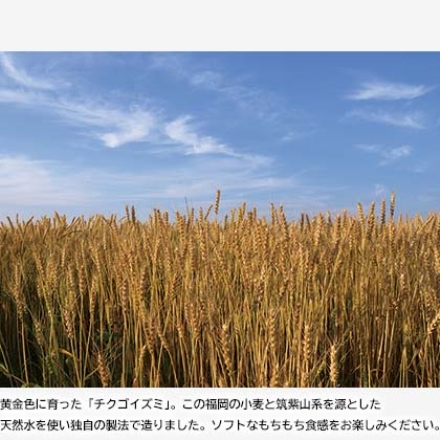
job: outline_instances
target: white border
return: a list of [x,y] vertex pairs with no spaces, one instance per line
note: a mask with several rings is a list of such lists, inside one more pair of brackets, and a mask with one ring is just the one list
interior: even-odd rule
[[17,51],[212,51],[440,51],[440,27],[438,23],[438,0],[227,0],[2,0],[0,4],[0,50]]

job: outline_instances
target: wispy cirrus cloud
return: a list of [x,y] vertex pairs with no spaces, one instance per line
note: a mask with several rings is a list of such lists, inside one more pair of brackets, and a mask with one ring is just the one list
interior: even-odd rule
[[[237,82],[232,81],[219,72],[210,70],[204,70],[200,71],[196,71],[188,77],[191,85],[202,88],[209,91],[215,92],[224,98],[232,102],[240,109],[246,111],[250,110],[261,119],[273,119],[276,115],[280,116],[280,111],[281,103],[279,98],[267,91]],[[284,108],[282,111],[286,111]]]
[[16,89],[9,87],[0,88],[0,103],[5,103],[19,105],[26,107],[43,106],[50,105],[50,100],[43,94],[39,92],[32,91],[21,89]]
[[55,114],[67,123],[77,125],[87,129],[88,135],[98,139],[106,146],[110,148],[116,148],[131,142],[138,142],[147,140],[156,123],[155,116],[151,111],[140,109],[125,110],[107,103],[97,103],[90,99],[84,100],[75,100],[58,95],[54,96],[32,91],[7,88],[2,88],[0,92],[0,103],[7,103],[28,108],[37,108],[42,111]]
[[401,83],[397,83],[378,81],[366,82],[361,84],[359,88],[352,93],[346,96],[347,99],[359,101],[368,100],[384,100],[388,101],[397,100],[411,100],[425,95],[434,89],[434,87],[423,85],[412,85]]
[[35,160],[23,155],[0,155],[0,203],[4,206],[51,206],[55,205],[66,206],[84,203],[94,196],[90,188],[85,186],[82,180],[78,180],[78,172],[65,166],[61,162]]
[[232,157],[241,162],[242,166],[257,168],[266,167],[272,163],[271,158],[262,155],[240,152],[222,142],[213,136],[201,134],[192,117],[185,115],[169,120],[163,114],[160,116],[151,110],[131,105],[128,109],[113,105],[107,101],[78,96],[73,98],[62,91],[33,87],[37,83],[27,73],[15,67],[12,58],[8,57],[7,67],[14,72],[20,71],[25,79],[28,87],[12,88],[0,88],[0,102],[11,104],[28,108],[35,108],[55,115],[66,123],[80,127],[82,132],[98,140],[108,148],[116,148],[130,143],[139,142],[154,143],[155,147],[166,151],[166,146],[173,145],[173,149],[167,149],[168,153],[178,153],[186,155],[222,155]]
[[388,148],[381,145],[373,144],[360,144],[355,146],[356,148],[366,152],[375,154],[382,158],[378,165],[387,165],[409,156],[411,155],[412,151],[412,147],[408,145],[403,145],[399,147],[392,148]]
[[37,78],[28,74],[25,70],[18,68],[14,62],[9,54],[5,53],[0,53],[0,65],[2,69],[6,76],[19,86],[23,86],[31,89],[48,90],[53,90],[58,88],[63,85],[66,86],[66,83],[55,79],[51,80]]
[[240,206],[243,201],[252,199],[258,194],[260,205],[267,209],[269,215],[269,202],[280,203],[289,208],[289,214],[297,214],[326,205],[340,189],[309,184],[298,172],[287,175],[275,174],[270,167],[264,168],[248,166],[243,166],[243,160],[238,157],[221,155],[214,160],[209,156],[202,154],[190,154],[164,169],[157,162],[153,167],[142,172],[117,172],[113,173],[103,172],[94,173],[91,180],[106,188],[107,194],[111,194],[112,199],[131,203],[148,202],[170,209],[169,203],[173,204],[172,209],[185,209],[185,198],[188,198],[190,206],[198,206],[212,203],[217,189],[221,187],[222,195],[221,209],[228,213],[229,209]]
[[[33,208],[53,206],[88,206],[126,202],[144,202],[156,205],[187,197],[194,203],[211,200],[217,188],[244,199],[258,193],[266,195],[268,203],[285,194],[297,193],[303,195],[291,203],[304,210],[330,196],[327,188],[311,187],[293,175],[282,176],[274,172],[272,157],[241,150],[236,146],[205,132],[196,118],[185,115],[168,117],[163,110],[156,111],[140,106],[113,104],[107,100],[85,95],[78,88],[64,89],[42,84],[15,63],[14,58],[9,56],[6,64],[0,64],[0,70],[9,69],[9,81],[0,86],[0,103],[44,112],[80,129],[80,133],[92,137],[108,148],[115,148],[135,142],[144,142],[149,145],[145,152],[163,151],[169,157],[179,155],[179,161],[172,161],[159,155],[152,166],[146,165],[144,170],[126,172],[114,170],[84,168],[79,172],[59,162],[38,161],[24,156],[4,156],[0,163],[0,188],[4,189],[0,199],[2,206],[12,209],[17,206]],[[265,98],[249,88],[225,84],[224,78],[203,71],[192,78],[194,87],[201,87],[215,91],[245,109],[255,106],[258,111],[258,117],[276,118],[271,112],[273,103],[265,102]]]
[[426,129],[424,113],[414,111],[405,113],[396,113],[383,110],[364,110],[358,109],[347,112],[345,116],[349,118],[354,118],[371,122],[380,123],[400,127],[415,129]]
[[239,110],[271,127],[279,133],[281,141],[292,141],[317,132],[317,125],[304,110],[289,107],[283,97],[264,89],[250,85],[248,81],[241,78],[232,78],[217,70],[200,66],[195,66],[184,56],[180,54],[156,54],[151,57],[150,68],[161,70],[186,81],[193,87],[214,93],[222,99],[230,102]]
[[12,104],[28,108],[37,108],[43,111],[53,113],[62,118],[67,123],[79,125],[88,129],[88,134],[98,139],[106,146],[110,148],[116,148],[131,142],[146,141],[156,124],[156,118],[152,111],[146,109],[136,108],[125,110],[120,107],[88,98],[84,99],[72,98],[57,87],[56,83],[48,83],[34,78],[22,69],[17,68],[11,56],[1,53],[0,66],[9,77],[20,86],[19,88],[11,86],[0,88],[0,102]]
[[[116,148],[129,143],[147,141],[149,137],[156,127],[158,122],[153,112],[139,108],[132,108],[127,111],[107,103],[97,103],[90,100],[79,102],[66,99],[61,99],[51,104],[55,111],[68,122],[82,126],[88,126],[92,128],[91,135],[99,139],[106,146],[110,148]],[[102,129],[97,132],[96,129]]]
[[267,92],[239,81],[233,81],[218,71],[192,65],[186,57],[180,54],[156,54],[151,57],[151,68],[162,70],[178,78],[182,78],[192,86],[219,94],[222,98],[231,101],[243,110],[251,110],[261,118],[268,116],[272,107],[275,97]]
[[169,140],[174,141],[183,146],[185,150],[185,154],[201,154],[208,153],[234,155],[233,151],[228,147],[210,136],[204,136],[196,133],[190,123],[192,117],[188,116],[182,116],[166,124],[164,128],[164,132]]
[[168,140],[175,142],[182,147],[186,155],[215,154],[221,154],[244,160],[250,165],[257,166],[264,166],[271,164],[271,159],[266,156],[254,154],[248,154],[239,152],[219,141],[211,136],[206,136],[199,134],[194,126],[191,122],[192,118],[189,116],[182,116],[166,124],[164,128],[164,132]]
[[169,121],[164,117],[159,117],[154,111],[137,106],[132,106],[127,110],[104,101],[88,98],[72,98],[68,95],[55,89],[48,91],[41,88],[33,87],[37,82],[25,72],[16,68],[11,57],[7,57],[6,67],[15,72],[21,72],[28,87],[14,88],[0,88],[0,102],[8,103],[29,108],[35,108],[55,114],[67,123],[85,128],[88,135],[97,139],[109,148],[116,148],[134,142],[149,142],[153,139],[158,145],[171,143],[179,145],[183,154],[221,154],[241,159],[255,166],[263,166],[269,163],[270,159],[265,156],[241,153],[221,142],[212,136],[199,134],[190,117],[186,116],[180,116]]
[[[145,169],[128,171],[86,167],[80,170],[61,161],[37,160],[25,155],[0,155],[0,202],[2,206],[2,218],[18,208],[27,215],[44,215],[48,209],[61,210],[70,207],[76,207],[78,214],[92,214],[97,205],[101,208],[110,207],[108,212],[114,212],[128,203],[152,205],[169,209],[185,209],[185,197],[194,206],[199,206],[207,201],[211,204],[217,188],[221,188],[224,195],[222,203],[223,208],[237,207],[246,199],[256,193],[266,195],[268,209],[272,192],[281,198],[283,194],[300,194],[291,201],[303,209],[331,196],[331,188],[318,188],[308,185],[296,176],[282,176],[273,174],[270,169],[263,170],[244,166],[241,158],[222,155],[214,161],[206,155],[184,155],[181,161],[166,164],[159,161],[152,165],[146,164]],[[241,195],[243,198],[234,202],[234,198]]]
[[145,190],[141,193],[137,192],[139,198],[152,197],[160,199],[174,199],[178,197],[184,197],[190,195],[194,200],[211,199],[217,188],[227,191],[237,191],[251,192],[257,190],[266,190],[283,191],[294,185],[299,184],[293,176],[274,176],[270,170],[261,171],[250,167],[243,167],[243,162],[240,158],[221,156],[215,161],[204,155],[191,156],[184,157],[184,160],[171,166],[166,172],[159,167],[142,174],[118,175],[116,179],[111,180],[119,185],[129,187],[133,185],[139,186],[139,181]]

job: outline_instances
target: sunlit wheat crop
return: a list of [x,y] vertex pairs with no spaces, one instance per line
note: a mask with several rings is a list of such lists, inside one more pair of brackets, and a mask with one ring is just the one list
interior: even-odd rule
[[98,216],[69,220],[56,213],[53,218],[8,221],[0,224],[0,386],[100,387],[261,387],[265,386],[314,387],[346,386],[375,387],[440,386],[440,215],[434,213],[426,217],[394,218],[394,194],[388,209],[384,200],[376,217],[374,203],[366,210],[359,204],[357,215],[321,213],[312,217],[304,214],[296,221],[287,221],[283,208],[271,206],[270,218],[259,216],[256,209],[247,210],[246,204],[219,218],[220,191],[210,209],[170,214],[155,209],[146,221],[137,218],[135,208],[128,208],[124,218]]

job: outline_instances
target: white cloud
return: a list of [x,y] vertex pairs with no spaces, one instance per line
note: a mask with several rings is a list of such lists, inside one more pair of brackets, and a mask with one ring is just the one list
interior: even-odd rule
[[378,146],[380,145],[372,144],[360,144],[356,146],[357,148],[367,152],[378,153],[380,153],[382,147]]
[[224,80],[221,74],[217,72],[209,70],[204,71],[196,72],[189,78],[191,83],[196,86],[201,86],[211,90],[222,92],[221,91],[225,89],[223,84]]
[[168,123],[164,127],[164,132],[168,139],[183,147],[185,154],[191,155],[212,154],[220,154],[233,157],[245,161],[248,165],[257,167],[269,165],[272,160],[268,157],[256,154],[241,153],[222,143],[213,137],[198,134],[194,126],[190,124],[191,117],[187,116],[182,116]]
[[[101,140],[103,144],[110,148],[118,147],[131,142],[146,141],[156,124],[156,119],[153,113],[144,109],[134,109],[127,111],[105,103],[98,103],[91,100],[73,101],[62,96],[52,96],[39,92],[11,89],[0,89],[0,102],[13,104],[30,108],[35,108],[58,115],[67,123],[78,125],[89,129],[88,134]],[[100,129],[97,133],[96,129]]]
[[90,189],[85,187],[74,170],[67,170],[61,163],[55,162],[33,160],[25,156],[0,155],[0,201],[1,205],[18,206],[52,206],[56,205],[67,206],[86,202],[92,195]]
[[182,116],[165,125],[164,131],[168,138],[184,146],[186,154],[194,154],[217,153],[230,155],[234,155],[233,151],[225,145],[218,142],[217,140],[210,136],[204,136],[198,135],[190,125],[189,122],[192,119],[188,116]]
[[64,117],[66,121],[77,124],[82,125],[101,128],[107,131],[96,133],[92,133],[104,143],[108,148],[116,148],[128,143],[135,142],[146,141],[157,124],[156,118],[152,112],[138,108],[133,109],[127,112],[107,104],[98,104],[90,101],[86,102],[74,102],[66,100],[61,100],[52,104],[57,113]]
[[[292,185],[291,178],[272,175],[270,167],[272,160],[267,156],[239,151],[212,136],[201,133],[193,119],[186,115],[168,121],[165,114],[158,117],[156,113],[141,107],[122,108],[105,101],[78,96],[74,98],[62,90],[47,90],[30,87],[32,78],[27,75],[27,87],[22,82],[21,87],[0,88],[0,102],[47,112],[60,118],[65,122],[82,128],[86,135],[93,136],[109,148],[115,148],[133,142],[153,140],[157,148],[173,146],[167,150],[184,154],[182,161],[187,167],[176,166],[163,168],[159,165],[145,174],[133,172],[131,177],[118,172],[110,173],[88,169],[75,173],[58,163],[31,160],[25,157],[4,157],[0,163],[0,188],[4,189],[0,202],[12,206],[65,206],[76,204],[122,200],[153,200],[157,201],[176,198],[182,195],[199,199],[212,197],[217,188],[233,191],[277,191]],[[214,162],[211,155],[216,155]]]
[[384,151],[383,154],[386,161],[387,162],[392,162],[398,160],[411,154],[411,147],[407,145],[403,145],[403,146]]
[[276,175],[271,168],[244,166],[242,158],[221,155],[214,160],[209,155],[185,155],[180,161],[171,164],[167,163],[166,169],[157,163],[152,167],[141,172],[121,173],[97,173],[91,178],[100,186],[106,188],[106,195],[101,202],[106,203],[108,199],[144,206],[153,206],[168,209],[185,209],[185,198],[187,198],[190,206],[196,207],[212,203],[218,188],[222,190],[221,209],[226,209],[225,214],[231,208],[238,207],[245,199],[250,207],[253,200],[258,201],[258,210],[269,210],[269,202],[285,204],[300,212],[319,206],[324,207],[332,198],[333,188],[312,186],[294,173],[287,176]]
[[393,162],[398,161],[403,158],[411,155],[412,149],[409,145],[404,145],[399,147],[391,148],[387,148],[380,145],[372,144],[360,144],[355,147],[366,152],[375,154],[381,157],[383,159],[378,163],[381,165],[387,165]]
[[424,129],[425,127],[423,114],[419,112],[403,113],[392,113],[381,110],[374,111],[354,110],[346,114],[347,117],[352,117],[372,122],[381,123],[394,126],[416,129]]
[[271,161],[268,157],[255,154],[240,153],[220,142],[213,137],[199,134],[191,122],[192,118],[187,116],[182,116],[170,121],[159,120],[153,112],[139,107],[133,107],[127,111],[104,102],[100,102],[89,99],[73,100],[61,95],[49,95],[41,92],[13,89],[0,89],[0,102],[13,104],[30,108],[36,108],[53,113],[62,118],[65,122],[87,128],[87,134],[98,139],[107,147],[114,148],[133,142],[150,141],[153,136],[156,144],[172,143],[180,145],[183,149],[183,154],[221,154],[236,157],[241,159],[251,166],[261,166],[268,165]]
[[[256,166],[267,165],[270,160],[263,156],[239,153],[210,136],[198,134],[190,122],[190,117],[182,116],[170,122],[161,120],[151,111],[137,107],[126,110],[113,106],[106,102],[100,102],[89,99],[72,99],[68,96],[58,93],[49,93],[45,91],[0,88],[0,102],[10,103],[27,107],[36,107],[54,113],[62,118],[65,122],[87,128],[89,135],[99,139],[106,147],[115,148],[133,142],[150,141],[153,136],[158,144],[171,141],[182,146],[185,154],[223,154],[240,158]],[[20,70],[21,78],[26,78],[23,84],[35,86],[36,81],[24,72]],[[4,61],[9,63],[9,59],[5,54]],[[13,72],[17,75],[18,70],[10,63],[15,70]]]
[[104,102],[99,103],[90,99],[73,100],[56,89],[55,84],[34,78],[23,70],[17,68],[8,55],[1,53],[0,58],[0,65],[8,76],[21,86],[20,88],[0,88],[0,102],[13,104],[30,108],[35,108],[54,113],[62,118],[65,122],[76,124],[89,129],[88,134],[97,138],[107,147],[114,148],[133,142],[146,141],[157,123],[153,112],[139,108],[135,108],[128,111]]
[[375,81],[377,82],[369,82],[363,83],[359,89],[346,97],[349,99],[354,100],[403,100],[401,99],[409,100],[421,97],[429,92],[434,88],[423,85],[411,85],[400,83],[394,83]]
[[300,129],[287,129],[287,130],[284,136],[280,139],[284,142],[289,142],[296,141],[305,137],[306,136],[316,133],[316,128],[310,127],[311,128],[307,130],[306,128]]
[[21,89],[5,88],[0,88],[0,103],[7,103],[25,106],[25,107],[42,106],[50,105],[50,100],[43,94],[39,92],[25,90]]
[[248,81],[238,78],[230,78],[216,70],[195,66],[184,56],[180,54],[154,54],[151,58],[150,68],[161,70],[186,81],[191,85],[207,91],[215,93],[222,99],[233,103],[235,107],[249,116],[259,120],[276,131],[282,133],[280,139],[284,141],[293,141],[301,137],[307,136],[316,132],[316,125],[308,114],[302,110],[290,108],[284,97],[264,89],[250,85]]
[[9,103],[32,108],[36,107],[55,114],[62,118],[65,122],[87,128],[89,135],[99,139],[106,147],[115,148],[133,142],[150,141],[154,135],[157,144],[173,142],[182,146],[184,154],[223,154],[243,159],[253,166],[260,166],[270,164],[270,159],[264,156],[259,155],[239,153],[212,137],[198,134],[194,126],[190,123],[191,118],[187,116],[182,116],[169,122],[158,119],[153,112],[139,107],[134,107],[127,111],[104,102],[100,102],[89,99],[73,100],[61,95],[54,96],[39,92],[11,89],[0,89],[0,102]]
[[223,97],[235,103],[240,108],[244,110],[251,110],[257,114],[260,118],[268,117],[269,115],[273,115],[276,106],[275,101],[278,101],[274,95],[260,89],[228,80],[223,75],[218,72],[210,70],[194,72],[189,78],[191,84],[219,94]]
[[12,59],[8,54],[4,53],[0,53],[0,64],[5,74],[17,84],[31,89],[52,90],[56,89],[60,84],[59,82],[55,83],[28,75],[25,71],[18,68],[14,63]]
[[[328,199],[330,188],[313,188],[293,175],[277,175],[271,167],[272,159],[266,156],[242,151],[215,137],[202,132],[194,121],[185,115],[172,119],[143,107],[127,108],[101,100],[82,96],[77,89],[68,91],[51,87],[13,64],[7,77],[14,80],[14,84],[8,80],[0,90],[0,102],[47,112],[65,122],[80,127],[86,135],[93,136],[109,148],[114,148],[137,141],[155,142],[153,148],[169,147],[168,151],[184,153],[178,160],[142,164],[142,171],[133,170],[130,174],[88,168],[80,170],[56,161],[33,160],[25,156],[0,156],[0,202],[3,206],[39,208],[76,205],[81,210],[86,204],[100,210],[104,203],[149,202],[151,207],[158,201],[187,197],[195,203],[201,200],[212,200],[218,187],[236,197],[252,195],[282,200],[283,196],[301,209]],[[219,89],[219,93],[250,109],[255,105],[258,117],[265,117],[271,121],[278,118],[276,103],[257,90],[229,82],[224,77],[202,70],[198,76],[193,77],[194,85]],[[284,119],[289,115],[280,110]]]
[[187,65],[186,56],[182,54],[175,54],[157,53],[153,53],[149,59],[150,62],[149,65],[150,68],[165,71],[169,73],[178,77],[183,77],[188,79],[188,70]]
[[2,206],[1,218],[19,212],[21,217],[45,215],[55,210],[70,215],[91,215],[97,212],[123,214],[123,206],[134,203],[140,216],[149,213],[154,208],[185,212],[185,197],[192,207],[207,206],[213,202],[217,188],[222,190],[221,211],[227,214],[231,208],[237,208],[245,200],[251,209],[253,199],[260,212],[269,212],[269,203],[283,203],[285,207],[298,213],[318,208],[327,208],[333,197],[334,188],[313,186],[293,173],[287,176],[276,175],[271,168],[243,166],[243,158],[221,155],[214,161],[209,155],[184,155],[181,160],[172,162],[159,160],[153,164],[146,162],[140,170],[123,171],[89,168],[78,169],[58,161],[42,161],[23,156],[0,156],[0,202]]

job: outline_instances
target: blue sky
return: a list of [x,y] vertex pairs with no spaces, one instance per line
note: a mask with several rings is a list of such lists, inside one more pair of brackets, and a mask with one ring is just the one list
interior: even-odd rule
[[440,162],[439,137],[440,106],[438,76],[440,69],[440,53],[296,52],[193,52],[168,53],[164,52],[9,52],[0,54],[0,216],[38,217],[56,211],[72,216],[99,213],[124,215],[124,206],[135,204],[139,217],[146,217],[155,208],[185,211],[186,205],[206,208],[213,202],[217,188],[221,189],[223,214],[245,201],[249,207],[256,206],[262,215],[268,214],[270,202],[284,205],[286,213],[294,219],[302,212],[356,210],[357,201],[368,204],[396,193],[398,213],[424,215],[439,208],[440,190],[436,176]]

